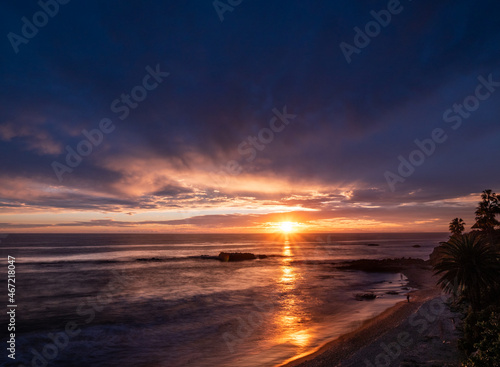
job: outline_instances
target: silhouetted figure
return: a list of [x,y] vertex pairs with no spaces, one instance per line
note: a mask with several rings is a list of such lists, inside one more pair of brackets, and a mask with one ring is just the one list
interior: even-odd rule
[[407,301],[410,302],[410,296],[408,293],[407,297]]

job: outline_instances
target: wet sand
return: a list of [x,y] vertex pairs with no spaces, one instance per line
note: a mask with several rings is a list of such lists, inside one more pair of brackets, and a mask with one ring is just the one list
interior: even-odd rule
[[451,313],[444,303],[447,299],[436,286],[436,280],[429,266],[415,265],[408,265],[401,270],[409,280],[409,285],[419,289],[410,293],[410,302],[400,302],[376,317],[365,322],[361,327],[350,333],[344,335],[323,346],[316,352],[287,364],[287,367],[298,366],[302,367],[363,366],[459,366],[459,353],[457,345],[458,334],[456,330],[456,325],[459,321],[459,315]]

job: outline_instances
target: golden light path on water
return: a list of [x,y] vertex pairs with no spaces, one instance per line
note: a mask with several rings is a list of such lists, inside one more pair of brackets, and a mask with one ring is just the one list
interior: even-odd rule
[[276,316],[276,322],[279,327],[280,332],[278,333],[277,340],[278,344],[287,344],[295,348],[299,355],[309,350],[310,346],[311,335],[308,329],[304,328],[306,314],[302,307],[300,298],[295,294],[296,282],[301,280],[302,275],[297,272],[292,262],[293,256],[293,251],[289,237],[285,235],[282,253],[284,257],[280,266],[281,274],[279,281],[281,287],[280,291],[284,296],[280,302],[280,310]]
[[[283,233],[283,240],[282,259],[277,280],[280,297],[276,302],[280,305],[274,321],[278,331],[274,340],[275,344],[285,347],[283,349],[294,355],[274,366],[280,367],[318,351],[325,343],[359,327],[363,321],[371,318],[393,305],[398,300],[383,296],[378,302],[356,305],[350,309],[354,311],[335,318],[335,310],[332,311],[332,317],[324,317],[324,325],[318,325],[311,313],[313,308],[307,306],[315,300],[309,298],[303,293],[304,287],[311,283],[310,274],[303,266],[296,264],[293,260],[302,255],[300,245],[302,240],[300,234],[288,233]],[[395,273],[392,278],[388,276],[388,284],[396,283],[395,279],[401,275]],[[385,284],[380,291],[385,291],[389,285]],[[400,286],[405,284],[402,279]]]
[[[272,311],[268,313],[262,330],[261,349],[253,353],[251,349],[226,366],[238,365],[243,367],[266,366],[280,367],[319,351],[328,342],[359,327],[363,321],[372,318],[394,304],[397,296],[383,297],[370,303],[356,303],[350,293],[334,288],[351,279],[358,281],[356,276],[349,277],[344,274],[336,275],[340,280],[332,281],[331,269],[321,267],[313,267],[302,259],[311,258],[319,258],[315,247],[306,247],[309,241],[298,233],[281,233],[272,239],[281,247],[281,257],[277,266],[270,274],[274,289],[271,295]],[[396,279],[400,275],[394,274],[386,278],[388,283],[380,286],[379,293],[397,288]],[[337,294],[327,296],[328,302],[323,299],[324,292],[330,289]],[[336,300],[345,300],[340,307]],[[323,274],[328,281],[322,283]]]

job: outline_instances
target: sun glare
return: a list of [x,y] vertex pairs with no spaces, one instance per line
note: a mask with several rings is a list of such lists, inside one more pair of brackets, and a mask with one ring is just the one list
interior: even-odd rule
[[293,231],[295,226],[295,223],[291,222],[281,222],[279,226],[280,226],[281,231],[285,233],[289,233]]

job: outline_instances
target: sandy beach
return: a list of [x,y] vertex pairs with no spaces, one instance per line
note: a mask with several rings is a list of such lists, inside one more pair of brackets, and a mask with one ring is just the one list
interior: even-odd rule
[[316,352],[287,364],[286,367],[297,366],[304,367],[363,366],[459,366],[459,353],[457,346],[458,333],[456,327],[459,321],[459,315],[451,312],[444,303],[447,299],[436,286],[436,280],[429,266],[410,265],[400,271],[408,277],[410,286],[419,289],[410,293],[410,302],[400,302],[376,317],[367,321],[359,328],[352,332],[342,336],[323,346]]

